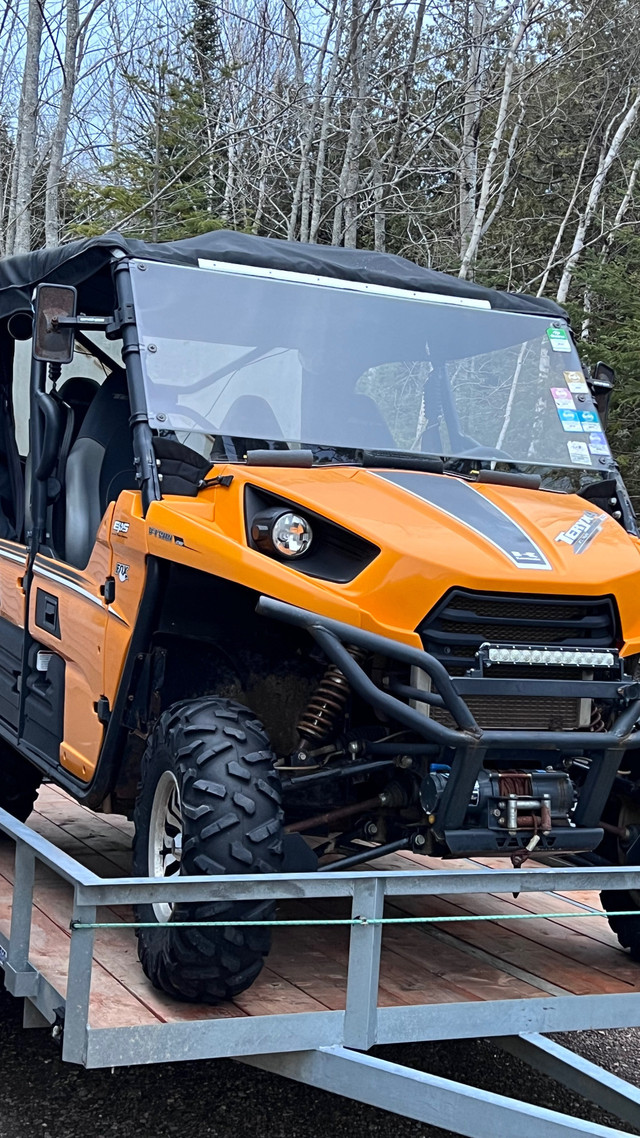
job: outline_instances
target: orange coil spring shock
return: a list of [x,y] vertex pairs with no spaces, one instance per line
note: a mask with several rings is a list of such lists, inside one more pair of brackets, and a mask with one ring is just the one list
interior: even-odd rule
[[[335,664],[331,664],[326,670],[297,727],[302,744],[311,741],[322,741],[330,735],[344,712],[350,692],[350,686],[344,674]],[[352,657],[359,662],[364,656],[363,651],[352,646],[348,648]]]

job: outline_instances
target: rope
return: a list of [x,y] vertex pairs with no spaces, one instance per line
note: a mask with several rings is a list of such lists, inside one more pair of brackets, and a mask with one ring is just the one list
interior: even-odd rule
[[419,916],[370,918],[363,916],[340,919],[260,920],[256,921],[239,919],[223,921],[120,922],[95,922],[89,923],[70,921],[71,931],[108,929],[143,928],[156,928],[160,925],[169,925],[173,928],[223,928],[241,925],[245,927],[275,927],[378,926],[404,924],[494,921],[535,920],[564,918],[576,919],[592,916],[604,918],[626,916],[640,917],[640,910],[605,911],[594,909],[588,909],[578,912],[568,912],[464,915],[454,916]]

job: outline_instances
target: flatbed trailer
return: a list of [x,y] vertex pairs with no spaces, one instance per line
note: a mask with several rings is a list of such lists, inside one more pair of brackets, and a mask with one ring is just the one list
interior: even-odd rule
[[[25,1027],[50,1026],[61,1040],[63,1060],[93,1068],[226,1057],[465,1135],[528,1138],[628,1134],[368,1055],[373,1045],[485,1037],[637,1129],[640,1125],[640,1091],[545,1037],[547,1033],[640,1026],[640,968],[619,949],[599,906],[600,888],[640,889],[640,868],[572,867],[506,869],[503,862],[467,859],[445,864],[402,852],[375,862],[375,869],[267,876],[134,879],[129,875],[132,826],[122,817],[94,814],[52,786],[44,785],[28,827],[0,810],[0,955],[7,991],[24,999]],[[257,982],[233,1001],[216,1007],[176,1002],[150,985],[137,963],[132,902],[267,897],[281,898],[271,955]]]

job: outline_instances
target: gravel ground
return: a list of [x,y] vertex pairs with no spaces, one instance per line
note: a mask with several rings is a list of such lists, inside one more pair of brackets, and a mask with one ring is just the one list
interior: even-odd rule
[[[46,1030],[22,1030],[20,1002],[0,992],[0,1138],[181,1138],[345,1138],[356,1133],[369,1138],[447,1138],[449,1132],[408,1120],[224,1060],[90,1072],[61,1063],[59,1051]],[[463,1076],[468,1083],[616,1127],[616,1120],[591,1107],[496,1048],[489,1040],[379,1048],[379,1056],[451,1078]],[[579,1053],[640,1086],[640,1029],[606,1032],[595,1031],[556,1038]]]

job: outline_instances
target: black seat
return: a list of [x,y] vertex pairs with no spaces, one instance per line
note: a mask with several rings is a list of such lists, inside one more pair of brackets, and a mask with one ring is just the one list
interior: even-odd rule
[[131,431],[129,423],[130,411],[125,375],[113,372],[99,389],[89,407],[76,440],[71,449],[66,466],[65,485],[65,560],[81,568],[87,564],[94,544],[98,528],[108,503],[116,499],[123,489],[136,488]]
[[64,382],[57,392],[58,398],[67,405],[72,413],[72,423],[70,433],[70,444],[68,450],[70,450],[77,438],[89,408],[100,388],[100,384],[92,378],[81,376],[72,376]]
[[364,446],[369,449],[387,449],[396,447],[395,441],[378,405],[372,397],[365,394],[357,393],[350,396],[346,406],[345,427],[353,447],[353,441],[362,438]]
[[232,403],[222,421],[219,434],[214,445],[212,456],[215,460],[234,459],[241,460],[248,449],[287,449],[282,430],[271,406],[266,399],[260,396],[246,394],[239,397]]
[[219,432],[224,435],[239,436],[254,439],[264,439],[272,441],[282,441],[284,436],[273,409],[264,397],[247,394],[238,397],[230,407],[223,420]]
[[[89,407],[99,390],[99,384],[91,378],[78,376],[69,378],[57,391],[52,391],[48,397],[51,410],[56,420],[57,451],[58,457],[52,477],[63,489],[67,460],[72,446],[77,437]],[[46,527],[49,541],[54,552],[62,554],[64,547],[64,509],[59,495],[48,507]],[[25,519],[27,532],[32,528],[31,507],[32,455],[29,451],[25,465]]]

